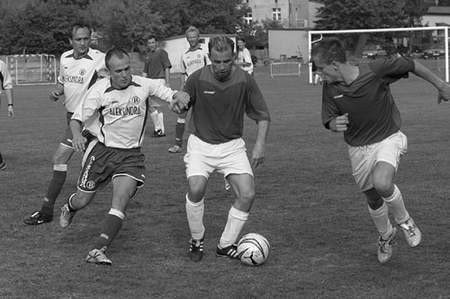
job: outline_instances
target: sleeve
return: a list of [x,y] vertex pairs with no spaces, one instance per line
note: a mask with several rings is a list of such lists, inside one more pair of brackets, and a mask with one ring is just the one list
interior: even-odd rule
[[329,129],[329,122],[341,114],[339,109],[335,103],[329,91],[329,86],[328,88],[326,82],[323,86],[322,97],[322,109],[321,114],[322,118],[322,122],[325,127],[325,128]]
[[194,105],[196,97],[195,88],[195,82],[198,80],[197,75],[201,72],[195,72],[190,76],[188,77],[183,87],[183,91],[184,91],[189,94],[190,97],[189,108],[193,105]]
[[168,56],[168,53],[164,50],[160,50],[161,54],[160,54],[162,65],[164,70],[172,67],[170,60]]
[[186,75],[186,67],[184,59],[184,55],[181,55],[180,60],[180,65],[181,73]]
[[176,91],[168,87],[163,83],[159,80],[155,80],[147,78],[146,79],[146,83],[148,90],[148,95],[151,96],[155,96],[167,102],[171,102]]
[[96,70],[99,72],[107,70],[106,69],[105,58],[105,54],[101,53],[100,57],[98,58],[98,62]]
[[204,52],[204,57],[205,65],[207,65],[211,64],[211,62],[209,58],[209,53],[206,49]]
[[6,90],[7,89],[12,89],[13,87],[12,77],[11,76],[7,68],[6,64],[2,61],[0,61],[0,83],[1,87],[0,89]]
[[248,117],[256,121],[263,120],[270,121],[270,114],[267,106],[263,96],[258,86],[255,81],[251,76],[246,73],[248,80],[247,100],[246,105],[246,113]]
[[91,117],[95,115],[100,108],[102,104],[102,98],[101,93],[99,88],[93,88],[89,89],[83,98],[78,106],[75,110],[73,114],[71,118],[77,120],[83,123],[90,119]]
[[253,65],[253,61],[252,63],[251,55],[248,49],[245,48],[244,51],[244,62],[246,63],[250,63],[251,65],[252,67]]
[[397,56],[378,60],[371,64],[370,65],[371,70],[378,76],[382,78],[390,83],[392,83],[408,75],[408,73],[414,71],[414,61],[409,58],[401,56]]

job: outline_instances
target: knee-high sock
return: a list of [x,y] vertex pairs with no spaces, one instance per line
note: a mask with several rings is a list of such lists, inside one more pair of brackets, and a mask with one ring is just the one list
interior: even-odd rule
[[154,131],[158,131],[157,130],[162,128],[159,127],[158,116],[158,111],[156,110],[151,113],[150,112],[150,116],[152,120],[154,128]]
[[202,239],[204,237],[205,229],[203,222],[204,208],[204,198],[199,202],[195,203],[189,200],[187,193],[186,196],[186,212],[188,223],[192,238],[198,240]]
[[3,161],[3,158],[1,152],[0,154],[0,163],[4,162]]
[[376,210],[371,209],[369,205],[368,207],[369,213],[375,225],[377,230],[383,239],[387,239],[390,235],[392,232],[393,228],[388,216],[388,209],[387,205],[383,202],[382,206]]
[[175,143],[179,146],[181,147],[183,142],[183,137],[185,129],[185,119],[178,118],[177,121],[175,131]]
[[162,132],[163,133],[165,132],[164,121],[164,119],[163,112],[159,112],[157,116],[158,122],[158,130],[159,128]]
[[393,215],[395,220],[397,223],[401,223],[409,219],[409,214],[405,207],[402,195],[400,191],[396,185],[394,185],[394,191],[392,195],[386,198],[383,197],[383,199],[389,208]]
[[228,216],[227,222],[219,242],[219,246],[223,248],[235,243],[244,225],[248,218],[249,214],[248,212],[241,211],[232,206],[229,211]]
[[55,202],[57,198],[61,191],[66,179],[67,175],[67,164],[55,164],[53,167],[53,175],[48,187],[47,193],[45,197],[41,208],[41,212],[46,215],[53,215],[53,211]]
[[123,221],[125,217],[124,213],[116,209],[111,208],[107,215],[100,234],[95,240],[93,248],[100,249],[104,248],[106,249],[111,243],[121,228]]

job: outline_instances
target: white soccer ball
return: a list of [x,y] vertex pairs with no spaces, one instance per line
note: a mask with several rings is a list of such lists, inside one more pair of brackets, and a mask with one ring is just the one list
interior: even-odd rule
[[263,236],[259,234],[255,233],[248,233],[242,237],[238,243],[237,251],[240,256],[241,262],[247,265],[253,266],[257,266],[263,264],[267,259],[269,255],[270,249],[270,245],[267,239]]

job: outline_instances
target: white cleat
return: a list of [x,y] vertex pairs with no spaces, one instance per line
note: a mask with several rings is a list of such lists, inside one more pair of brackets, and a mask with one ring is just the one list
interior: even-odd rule
[[410,217],[409,219],[404,222],[399,224],[399,226],[402,230],[404,234],[405,238],[407,242],[410,247],[415,247],[419,245],[421,241],[422,237],[422,233],[416,225],[413,219]]
[[105,250],[98,249],[94,249],[89,252],[87,257],[86,258],[86,262],[89,263],[93,263],[101,265],[112,265],[112,261],[107,257],[104,251]]
[[392,256],[393,250],[392,248],[396,237],[397,231],[396,227],[393,227],[392,233],[390,235],[386,240],[379,236],[378,243],[378,261],[381,263],[385,263],[390,260]]
[[70,211],[70,210],[67,203],[61,208],[60,221],[60,226],[63,228],[65,228],[70,225],[75,214],[75,212]]

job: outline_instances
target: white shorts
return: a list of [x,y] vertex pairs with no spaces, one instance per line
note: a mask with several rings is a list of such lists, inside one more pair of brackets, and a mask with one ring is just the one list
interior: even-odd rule
[[188,137],[187,146],[187,152],[184,157],[184,160],[186,168],[186,176],[188,177],[199,175],[208,178],[216,170],[221,173],[226,177],[231,174],[248,174],[253,176],[253,172],[249,160],[247,156],[245,143],[243,139],[239,138],[220,144],[211,144],[203,141],[196,136],[192,134]]
[[366,191],[373,188],[372,177],[372,171],[377,162],[383,161],[392,165],[397,170],[401,155],[405,154],[407,151],[407,137],[400,131],[399,131],[377,143],[364,146],[349,146],[348,150],[351,163],[353,176],[357,184],[362,191]]

